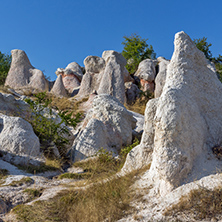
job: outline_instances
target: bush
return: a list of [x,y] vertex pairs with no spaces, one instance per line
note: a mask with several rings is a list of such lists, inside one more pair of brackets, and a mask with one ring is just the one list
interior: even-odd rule
[[[29,98],[25,100],[30,106],[32,110],[33,114],[31,118],[30,122],[33,127],[34,131],[39,138],[40,139],[41,147],[46,155],[51,156],[51,150],[54,143],[61,154],[65,154],[64,146],[69,142],[67,138],[69,135],[69,131],[67,125],[75,128],[77,124],[80,120],[81,115],[78,113],[73,119],[72,114],[65,111],[59,111],[58,114],[55,114],[50,106],[52,100],[46,97],[46,92],[42,92],[35,95],[36,99],[35,102]],[[61,119],[59,121],[58,115]]]

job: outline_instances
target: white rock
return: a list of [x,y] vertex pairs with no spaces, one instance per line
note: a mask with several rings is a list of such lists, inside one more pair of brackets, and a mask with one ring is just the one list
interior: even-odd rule
[[38,137],[35,135],[31,125],[26,121],[19,117],[11,117],[4,115],[0,114],[0,150],[4,152],[5,154],[4,158],[10,161],[14,160],[16,164],[26,164],[29,162],[33,164],[39,164],[43,159],[42,155],[40,151],[40,145]]
[[96,56],[89,56],[85,58],[84,63],[86,71],[87,72],[94,73],[98,73],[102,71],[105,67],[105,62],[103,58]]
[[222,84],[218,79],[215,72],[210,68],[207,60],[202,52],[198,50],[192,40],[184,32],[180,32],[175,35],[175,48],[173,56],[167,70],[166,82],[163,88],[163,92],[159,98],[149,101],[146,108],[145,117],[145,125],[144,132],[140,146],[136,148],[141,155],[142,159],[134,158],[127,157],[126,165],[123,170],[132,169],[130,163],[134,161],[134,166],[136,167],[151,163],[151,168],[145,175],[147,186],[152,185],[155,193],[159,193],[161,195],[165,195],[176,187],[184,183],[215,173],[222,167],[222,162],[213,156],[211,148],[222,143],[222,118],[221,114],[222,106]]
[[12,61],[10,69],[5,82],[5,85],[10,87],[14,89],[20,89],[25,87],[31,89],[33,89],[39,91],[48,91],[49,89],[49,85],[47,80],[46,80],[42,71],[35,69],[31,64],[25,52],[21,50],[16,49],[11,51],[12,57]]
[[53,86],[53,87],[50,92],[51,93],[57,96],[64,97],[68,97],[67,93],[62,80],[62,75],[59,75],[56,80],[56,81]]
[[83,159],[90,156],[95,155],[97,151],[101,148],[107,149],[115,152],[119,151],[122,146],[131,144],[132,140],[132,131],[136,126],[136,121],[131,113],[127,111],[125,107],[119,103],[117,99],[109,95],[99,95],[94,98],[92,110],[89,111],[82,125],[81,131],[75,140],[72,148],[73,159],[78,160]]
[[136,76],[147,81],[151,82],[155,79],[156,73],[155,66],[156,62],[150,59],[146,59],[141,62],[140,63],[136,72],[135,75]]
[[159,63],[158,65],[159,69],[159,73],[158,71],[156,78],[155,79],[155,89],[154,94],[155,98],[160,97],[161,94],[164,86],[165,84],[166,77],[167,71],[167,67],[170,62],[170,61],[167,60],[162,57],[158,57],[157,59]]
[[106,94],[111,95],[116,98],[117,98],[123,105],[126,100],[125,93],[124,80],[124,76],[122,71],[121,66],[118,62],[117,58],[114,56],[110,56],[107,64],[98,89],[98,94]]

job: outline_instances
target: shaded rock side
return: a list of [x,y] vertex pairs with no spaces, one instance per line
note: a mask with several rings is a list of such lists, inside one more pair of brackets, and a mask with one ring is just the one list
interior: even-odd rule
[[12,61],[10,69],[5,82],[5,85],[10,87],[14,89],[20,89],[24,87],[30,87],[31,89],[35,89],[38,91],[47,91],[49,90],[49,86],[48,82],[45,78],[43,73],[39,70],[34,68],[31,64],[25,52],[21,50],[16,49],[11,51],[12,57]]
[[[222,106],[222,85],[213,69],[209,68],[209,64],[202,52],[198,50],[193,42],[188,35],[183,32],[179,32],[175,36],[174,44],[175,48],[170,64],[168,65],[166,81],[163,91],[160,97],[149,101],[146,108],[145,117],[145,126],[141,144],[130,152],[123,170],[132,169],[131,165],[137,168],[141,167],[143,162],[147,165],[151,162],[151,168],[145,175],[147,186],[152,185],[155,192],[164,195],[176,187],[184,183],[191,181],[195,178],[198,179],[216,172],[218,167],[221,167],[221,163],[212,154],[212,147],[222,143],[222,118],[221,114]],[[141,159],[135,157],[142,153]]]
[[107,64],[98,89],[98,94],[106,94],[111,95],[116,98],[117,98],[123,105],[126,100],[124,82],[124,78],[123,74],[121,70],[121,66],[118,62],[118,59],[114,56],[110,56]]
[[102,71],[105,67],[105,60],[103,58],[96,56],[89,56],[85,58],[84,63],[86,71],[87,72],[94,73],[98,73]]
[[133,117],[132,113],[128,112],[126,108],[115,98],[109,95],[96,95],[93,101],[93,108],[88,112],[84,121],[82,124],[81,129],[77,137],[74,142],[72,149],[72,159],[76,161],[78,159],[83,159],[90,156],[95,155],[97,151],[101,148],[107,149],[116,153],[123,145],[127,145],[131,144],[132,140],[132,131],[136,126],[136,121]]
[[166,77],[167,71],[167,67],[170,62],[171,61],[169,61],[162,57],[158,57],[157,60],[159,62],[158,66],[159,70],[155,79],[155,89],[154,94],[155,98],[161,97],[160,96],[161,94],[164,86],[165,84]]
[[59,75],[56,80],[53,86],[53,87],[50,92],[51,93],[57,96],[66,97],[68,97],[67,93],[62,80],[62,75]]
[[15,164],[25,164],[29,161],[34,164],[35,164],[35,159],[38,163],[38,160],[43,160],[40,151],[40,145],[38,137],[35,134],[33,130],[31,125],[26,121],[19,117],[11,117],[4,115],[0,114],[0,149],[4,154],[3,158],[7,160],[8,161],[12,161],[12,159]]

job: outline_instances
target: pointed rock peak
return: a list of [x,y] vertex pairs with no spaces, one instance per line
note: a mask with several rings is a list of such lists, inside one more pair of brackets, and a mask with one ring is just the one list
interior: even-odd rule
[[29,66],[32,68],[33,68],[28,58],[26,53],[25,52],[25,51],[17,49],[13,49],[15,50],[11,50],[12,58],[12,65],[10,66],[15,66],[16,64],[16,66],[20,65]]
[[51,91],[50,92],[57,96],[61,96],[68,97],[66,90],[63,83],[62,76],[63,75],[59,75],[56,80]]

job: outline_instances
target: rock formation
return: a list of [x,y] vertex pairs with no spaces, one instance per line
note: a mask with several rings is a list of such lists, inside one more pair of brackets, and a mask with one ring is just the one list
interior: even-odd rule
[[72,149],[72,159],[76,161],[96,154],[97,151],[101,148],[116,152],[120,150],[123,145],[131,144],[132,140],[132,131],[136,126],[136,121],[133,117],[132,113],[128,112],[126,108],[115,98],[109,95],[97,95],[93,101],[93,107],[87,114],[80,131],[77,137],[74,142]]
[[120,103],[124,103],[126,99],[125,94],[124,81],[133,81],[125,67],[126,61],[124,57],[119,53],[112,50],[103,52],[102,58],[95,56],[88,56],[84,61],[86,72],[83,77],[80,88],[79,92],[76,96],[81,98],[88,96],[95,91],[99,94],[106,94],[111,95],[119,99]]
[[179,32],[175,36],[174,44],[175,48],[172,58],[168,66],[166,80],[161,96],[148,102],[145,113],[145,124],[144,131],[140,145],[133,149],[129,154],[123,168],[123,172],[138,168],[151,163],[150,170],[144,175],[143,180],[146,181],[147,186],[153,186],[153,191],[157,194],[164,195],[176,187],[184,183],[215,173],[221,168],[222,162],[213,156],[212,149],[213,147],[222,143],[222,117],[221,113],[222,107],[222,85],[215,73],[202,52],[198,50],[193,42],[188,35],[183,32]]
[[49,86],[48,82],[45,78],[43,73],[39,70],[34,68],[31,64],[25,52],[21,50],[16,49],[11,51],[12,57],[12,61],[10,69],[5,82],[5,85],[10,87],[14,89],[28,88],[35,91],[47,91],[49,90]]
[[139,77],[140,79],[140,83],[144,92],[149,90],[151,92],[155,91],[154,90],[154,80],[156,75],[156,71],[155,67],[156,65],[156,61],[150,59],[146,59],[141,62],[140,63],[138,68],[135,74],[135,76]]
[[124,81],[124,78],[122,70],[122,67],[120,63],[118,63],[118,57],[116,57],[113,55],[111,56],[110,56],[106,65],[106,67],[99,86],[98,93],[99,94],[106,94],[111,95],[119,100],[123,105],[126,100],[125,93]]
[[69,93],[73,93],[73,90],[80,86],[80,85],[83,75],[81,68],[76,62],[73,62],[69,64],[68,65],[65,69],[59,68],[57,69],[56,74],[57,76],[61,75],[62,77],[63,83],[65,88]]
[[84,61],[86,72],[83,77],[78,95],[78,97],[84,97],[88,96],[93,92],[96,90],[97,91],[99,87],[101,79],[103,75],[105,67],[105,63],[104,59],[101,58],[96,56],[88,56]]
[[164,86],[165,84],[166,77],[167,71],[167,67],[170,62],[171,61],[169,61],[162,57],[158,57],[157,59],[158,63],[159,72],[158,72],[156,77],[155,80],[155,89],[154,94],[155,98],[160,97],[161,94]]
[[63,83],[62,76],[63,75],[59,75],[56,80],[53,86],[53,87],[50,92],[51,93],[57,96],[66,97],[68,97],[66,90]]
[[126,59],[124,58],[122,54],[113,50],[108,50],[103,52],[102,57],[105,60],[106,64],[107,64],[109,60],[109,57],[114,56],[115,56],[118,64],[120,64],[121,68],[121,72],[122,72],[124,79],[124,83],[133,81],[133,79],[130,75],[126,68],[125,67],[127,63]]

